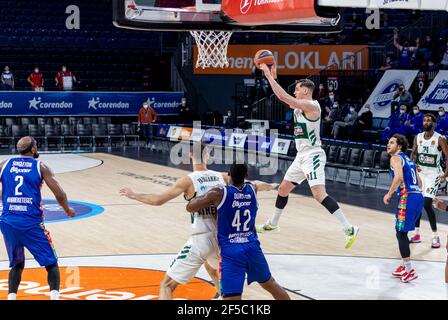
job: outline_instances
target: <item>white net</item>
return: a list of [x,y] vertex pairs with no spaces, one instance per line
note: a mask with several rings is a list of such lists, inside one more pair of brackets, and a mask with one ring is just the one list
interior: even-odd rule
[[196,44],[198,49],[198,53],[197,57],[196,68],[221,68],[228,67],[227,50],[229,41],[232,35],[232,31],[190,31],[190,33],[195,39]]

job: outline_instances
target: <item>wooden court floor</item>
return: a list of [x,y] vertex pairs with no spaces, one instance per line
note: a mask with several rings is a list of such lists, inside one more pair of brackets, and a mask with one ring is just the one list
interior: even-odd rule
[[[190,234],[190,218],[185,209],[186,201],[180,197],[160,207],[145,205],[119,196],[119,189],[126,186],[143,193],[157,193],[167,188],[177,179],[189,173],[178,169],[161,166],[103,153],[83,155],[87,157],[102,160],[102,165],[87,170],[57,174],[57,179],[68,194],[69,199],[97,204],[105,208],[104,214],[89,218],[67,222],[47,224],[47,228],[51,232],[59,257],[79,257],[114,255],[175,254],[181,249]],[[344,239],[338,222],[311,198],[292,194],[280,222],[281,231],[260,235],[261,246],[266,254],[337,256],[385,258],[399,259],[395,236],[393,215],[379,211],[342,204],[342,208],[351,222],[361,227],[358,240],[350,250],[344,249]],[[446,252],[443,248],[439,250],[431,250],[428,245],[412,246],[414,260],[445,262]],[[270,216],[276,199],[276,191],[259,193],[260,208],[257,223],[262,223]],[[244,299],[267,299],[271,298],[255,283],[247,288],[244,295]],[[447,225],[439,225],[439,231],[444,247],[448,230]],[[428,222],[422,221],[422,235],[428,239],[430,235]],[[5,260],[6,254],[3,244],[0,244],[0,260]],[[45,185],[43,192],[44,198],[54,198]],[[290,294],[295,299],[303,299],[300,295]],[[274,278],[277,269],[272,269]]]

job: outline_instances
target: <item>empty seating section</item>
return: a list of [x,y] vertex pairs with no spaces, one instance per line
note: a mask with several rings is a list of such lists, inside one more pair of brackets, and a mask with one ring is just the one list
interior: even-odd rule
[[[39,66],[46,82],[45,90],[55,90],[55,75],[65,63],[81,82],[75,85],[75,90],[124,91],[135,91],[148,90],[145,80],[149,72],[159,71],[162,67],[165,72],[157,72],[161,78],[168,77],[168,81],[160,81],[161,85],[155,82],[153,90],[169,90],[169,63],[159,63],[163,61],[169,61],[170,54],[161,53],[160,45],[162,35],[159,33],[120,29],[112,25],[112,1],[108,0],[89,1],[85,0],[75,1],[80,11],[80,29],[67,29],[66,20],[70,15],[65,13],[67,7],[74,3],[64,0],[29,1],[0,0],[0,66],[9,65],[16,79],[16,90],[28,90],[30,86],[26,80],[35,66]],[[164,43],[172,38],[173,48],[177,45],[177,33],[163,35]]]
[[[367,179],[374,178],[376,187],[381,174],[389,172],[389,163],[390,157],[384,149],[384,146],[376,145],[366,145],[359,143],[354,143],[352,144],[345,142],[346,145],[330,144],[324,141],[323,148],[327,157],[327,168],[332,168],[334,171],[332,177],[332,181],[337,181],[339,171],[342,169],[346,171],[345,183],[349,183],[351,178],[351,173],[355,172],[359,173],[358,184],[365,186]],[[338,143],[333,141],[329,143]]]
[[138,145],[139,137],[136,133],[135,125],[130,123],[112,123],[119,118],[105,117],[101,117],[0,117],[0,147],[14,148],[19,138],[28,135],[34,136],[40,146],[46,149],[86,148],[105,147],[117,147],[129,145],[129,142],[133,142],[134,147]]

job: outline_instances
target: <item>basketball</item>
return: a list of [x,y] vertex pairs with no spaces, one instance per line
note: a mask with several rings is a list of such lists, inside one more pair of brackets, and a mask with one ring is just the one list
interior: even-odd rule
[[270,67],[273,65],[275,65],[275,58],[272,52],[268,50],[264,49],[262,49],[257,52],[254,57],[254,61],[257,68],[260,68],[260,64],[264,63]]

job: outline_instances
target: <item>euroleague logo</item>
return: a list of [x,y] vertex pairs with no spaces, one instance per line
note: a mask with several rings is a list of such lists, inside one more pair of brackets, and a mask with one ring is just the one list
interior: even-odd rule
[[246,14],[250,9],[252,5],[252,0],[241,0],[240,6],[240,10],[242,14]]

